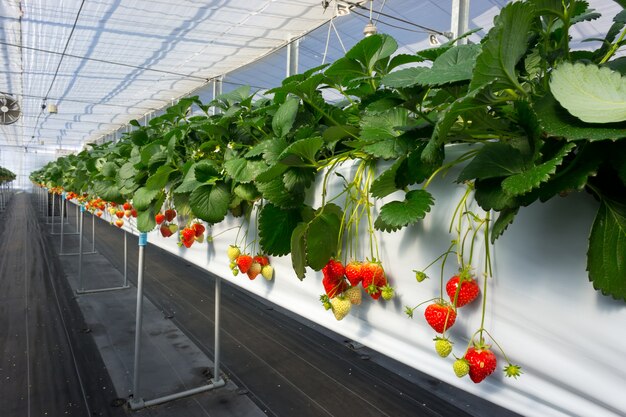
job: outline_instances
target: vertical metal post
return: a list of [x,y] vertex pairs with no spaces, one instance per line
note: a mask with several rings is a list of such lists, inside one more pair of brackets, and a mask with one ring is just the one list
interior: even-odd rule
[[95,248],[95,213],[92,213],[92,252],[96,253]]
[[144,252],[147,241],[147,234],[143,232],[139,234],[139,239],[138,243],[139,247],[138,260],[137,287],[136,319],[135,338],[134,362],[133,377],[133,401],[141,401],[141,396],[139,395],[140,381],[140,363],[141,339],[143,315],[143,283],[144,261]]
[[64,223],[65,201],[66,201],[65,196],[65,192],[62,193],[61,208],[61,222],[60,243],[60,254],[64,253],[63,249],[64,245]]
[[54,224],[55,210],[55,206],[56,194],[55,192],[52,196],[52,213],[51,232],[53,235],[54,231]]
[[222,279],[220,276],[216,276],[215,281],[215,308],[214,331],[214,374],[213,381],[216,382],[221,379],[220,374],[220,315],[221,293],[221,283]]
[[78,270],[79,288],[84,291],[84,286],[82,274],[82,267],[83,245],[83,227],[84,211],[84,207],[81,203],[80,207],[79,228],[79,239],[78,262]]
[[[79,209],[78,205],[75,205],[76,222],[76,227],[78,227],[79,223]],[[68,218],[68,226],[69,224],[69,216]]]
[[[451,15],[451,32],[453,33],[453,37],[457,37],[468,31],[469,21],[469,6],[470,0],[452,0]],[[459,44],[466,44],[468,39],[464,38],[456,42]]]
[[299,47],[300,39],[296,39],[294,40],[290,40],[287,46],[287,52],[286,75],[288,77],[298,73],[299,53]]
[[124,267],[123,271],[124,277],[124,286],[128,286],[127,264],[128,253],[127,246],[127,233],[124,229]]

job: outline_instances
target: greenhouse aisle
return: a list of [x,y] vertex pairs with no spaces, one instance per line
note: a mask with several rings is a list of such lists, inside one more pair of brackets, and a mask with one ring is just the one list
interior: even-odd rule
[[4,417],[57,416],[126,416],[125,409],[112,407],[111,403],[116,397],[111,381],[91,337],[79,331],[85,327],[77,305],[65,280],[54,279],[60,275],[59,262],[37,217],[28,194],[16,192],[0,220],[0,347],[0,415]]
[[[280,417],[357,416],[385,416],[389,417],[430,416],[512,416],[516,414],[427,376],[363,347],[355,346],[340,336],[295,316],[284,309],[250,294],[226,282],[222,291],[222,367],[227,376],[252,398],[267,415]],[[213,342],[214,276],[156,247],[149,245],[146,250],[145,295],[212,359]],[[96,224],[96,250],[122,269],[123,255],[123,233],[100,219]],[[129,239],[129,274],[132,282],[136,272],[137,240]],[[91,217],[86,217],[86,224],[91,224]]]

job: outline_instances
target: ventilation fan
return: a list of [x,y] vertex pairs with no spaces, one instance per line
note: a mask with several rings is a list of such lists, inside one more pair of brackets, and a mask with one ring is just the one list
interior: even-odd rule
[[17,101],[12,96],[4,94],[0,94],[0,124],[4,125],[8,125],[13,123],[17,121],[20,115],[20,107]]

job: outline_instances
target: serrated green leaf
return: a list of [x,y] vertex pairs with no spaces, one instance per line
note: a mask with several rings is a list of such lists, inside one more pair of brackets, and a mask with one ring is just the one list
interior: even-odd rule
[[506,193],[502,188],[502,178],[490,178],[492,179],[480,180],[475,181],[475,199],[479,206],[485,211],[492,210],[500,211],[519,206],[519,204],[514,197]]
[[494,223],[491,229],[490,242],[491,240],[492,245],[500,235],[501,236],[507,228],[513,221],[519,209],[518,207],[514,208],[507,208],[501,211],[497,219]]
[[220,176],[218,169],[213,161],[205,160],[197,162],[194,166],[194,175],[196,180],[202,183],[214,183]]
[[146,182],[146,188],[154,190],[161,190],[168,184],[170,174],[175,170],[171,166],[167,165],[161,165],[154,174],[150,176]]
[[470,85],[470,90],[474,90],[490,83],[498,90],[511,88],[516,90],[523,91],[518,81],[517,74],[515,68],[518,62],[526,53],[528,39],[535,17],[532,4],[525,2],[513,2],[502,8],[493,28],[489,32],[487,38],[482,47],[482,52],[478,55],[472,79]]
[[485,179],[506,176],[521,173],[524,168],[524,161],[521,152],[517,149],[508,144],[497,142],[485,144],[475,157],[471,161],[461,172],[456,182],[462,182],[475,179]]
[[277,177],[269,181],[261,183],[257,182],[256,184],[258,189],[265,199],[278,206],[284,208],[291,208],[295,207],[304,201],[304,193],[298,192],[290,193],[286,188],[281,177]]
[[596,290],[600,290],[605,295],[609,295],[616,299],[626,300],[626,206],[613,200],[603,198],[592,227],[589,242],[589,248],[587,254],[587,268],[590,280]]
[[359,131],[359,128],[355,126],[343,125],[345,126],[332,126],[325,130],[322,136],[326,143],[333,142],[349,137],[353,137],[357,135]]
[[161,153],[163,148],[162,144],[156,143],[151,143],[141,148],[141,163],[146,166],[148,166],[153,156]]
[[320,270],[325,266],[329,259],[337,254],[338,236],[340,228],[342,215],[342,210],[336,205],[330,203],[318,210],[314,219],[309,222],[306,237],[307,264],[315,270]]
[[376,198],[382,198],[398,190],[396,183],[396,174],[401,165],[403,164],[407,157],[401,156],[395,163],[376,178],[373,182],[369,190],[371,195]]
[[160,190],[149,189],[144,187],[138,189],[135,193],[133,197],[133,206],[139,211],[144,211],[148,209],[154,200],[157,196],[159,194]]
[[313,137],[299,140],[291,144],[283,151],[279,157],[280,162],[289,166],[308,166],[315,165],[315,157],[317,153],[321,148],[324,142],[322,138],[318,137]]
[[142,211],[138,210],[137,217],[137,229],[141,232],[149,232],[154,229],[156,225],[155,216],[154,210],[151,207],[146,210]]
[[607,124],[602,125],[586,123],[566,112],[550,94],[547,95],[535,101],[533,106],[540,120],[541,127],[551,136],[562,137],[569,141],[586,140],[592,141],[611,140],[626,138],[626,122]]
[[398,128],[408,125],[408,110],[401,108],[394,108],[387,112],[372,114],[367,114],[362,117],[361,122],[361,140],[368,142],[374,142],[386,139],[395,138],[405,133]]
[[310,168],[302,168],[292,167],[284,173],[283,182],[286,188],[290,192],[304,192],[311,185],[315,178],[316,169]]
[[293,230],[290,240],[290,248],[292,265],[297,277],[301,280],[305,278],[306,266],[306,242],[305,238],[308,228],[308,223],[300,222]]
[[477,57],[481,51],[481,44],[469,44],[467,45],[459,45],[445,52],[434,61],[432,68],[422,72],[416,76],[416,82],[422,85],[437,86],[462,81],[471,80]]
[[132,178],[137,174],[137,170],[136,170],[131,162],[124,163],[118,172],[118,177],[123,180],[126,180]]
[[376,158],[386,159],[385,160],[398,158],[408,152],[411,139],[404,137],[397,137],[399,138],[382,140],[377,142],[366,144],[362,147],[362,151]]
[[197,164],[193,164],[188,170],[180,185],[174,189],[174,193],[189,193],[194,191],[198,187],[203,184],[195,179],[195,169]]
[[421,189],[409,191],[406,195],[404,201],[393,201],[386,204],[381,207],[379,216],[384,224],[394,228],[401,228],[412,224],[424,218],[426,214],[430,211],[430,207],[434,204],[434,199],[428,191]]
[[239,184],[233,189],[234,194],[243,200],[249,201],[253,201],[259,198],[260,194],[256,187],[253,183],[248,183],[246,184]]
[[[182,216],[191,216],[192,212],[190,204],[190,197],[191,193],[175,193],[173,196],[173,202],[178,214]],[[159,205],[155,205],[156,208]]]
[[296,118],[300,102],[300,99],[295,97],[288,97],[282,105],[277,110],[272,120],[272,128],[276,137],[284,137],[291,129]]
[[381,83],[389,87],[398,88],[410,87],[418,83],[418,76],[429,69],[426,67],[413,67],[399,70],[386,75],[381,79]]
[[402,227],[398,226],[394,226],[390,225],[383,220],[379,215],[375,220],[374,224],[374,228],[377,230],[383,231],[387,233],[391,233],[401,229]]
[[123,203],[124,201],[120,192],[116,184],[110,181],[96,181],[93,186],[94,190],[94,193],[104,200],[111,201],[118,203]]
[[224,219],[228,211],[231,195],[229,189],[225,184],[220,182],[213,185],[203,185],[192,192],[189,201],[193,214],[197,217],[211,224],[218,223]]
[[241,158],[234,158],[225,162],[224,167],[228,175],[237,182],[246,183],[253,181],[256,177],[259,174],[268,168],[266,164],[262,161],[252,161]]
[[614,123],[626,121],[626,77],[622,77],[620,73],[605,67],[603,68],[597,66],[580,63],[573,64],[565,62],[552,71],[550,82],[550,88],[553,95],[560,104],[571,114],[583,121],[589,123]]
[[505,192],[513,196],[521,195],[526,193],[537,187],[541,184],[549,180],[551,175],[556,172],[556,168],[562,164],[564,158],[576,145],[572,143],[567,143],[553,158],[541,164],[533,166],[529,169],[517,174],[510,176],[503,181],[502,186]]
[[119,169],[118,165],[113,162],[106,162],[102,167],[101,171],[103,176],[106,177],[111,178],[115,178],[117,173]]
[[380,34],[364,38],[351,48],[345,55],[346,58],[355,60],[362,64],[368,71],[368,72],[372,70],[377,61],[391,56],[396,51],[398,46],[396,41],[391,36]]
[[266,204],[261,211],[259,215],[259,222],[258,226],[260,239],[259,243],[266,253],[273,256],[281,256],[289,254],[291,248],[290,244],[293,230],[302,220],[299,209],[282,209],[272,204]]

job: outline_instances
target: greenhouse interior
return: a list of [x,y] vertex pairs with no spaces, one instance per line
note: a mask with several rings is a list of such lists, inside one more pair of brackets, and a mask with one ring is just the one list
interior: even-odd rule
[[0,416],[310,417],[517,416],[626,416],[626,342],[626,0],[221,0],[217,1],[75,0],[4,0],[0,2],[0,382]]

